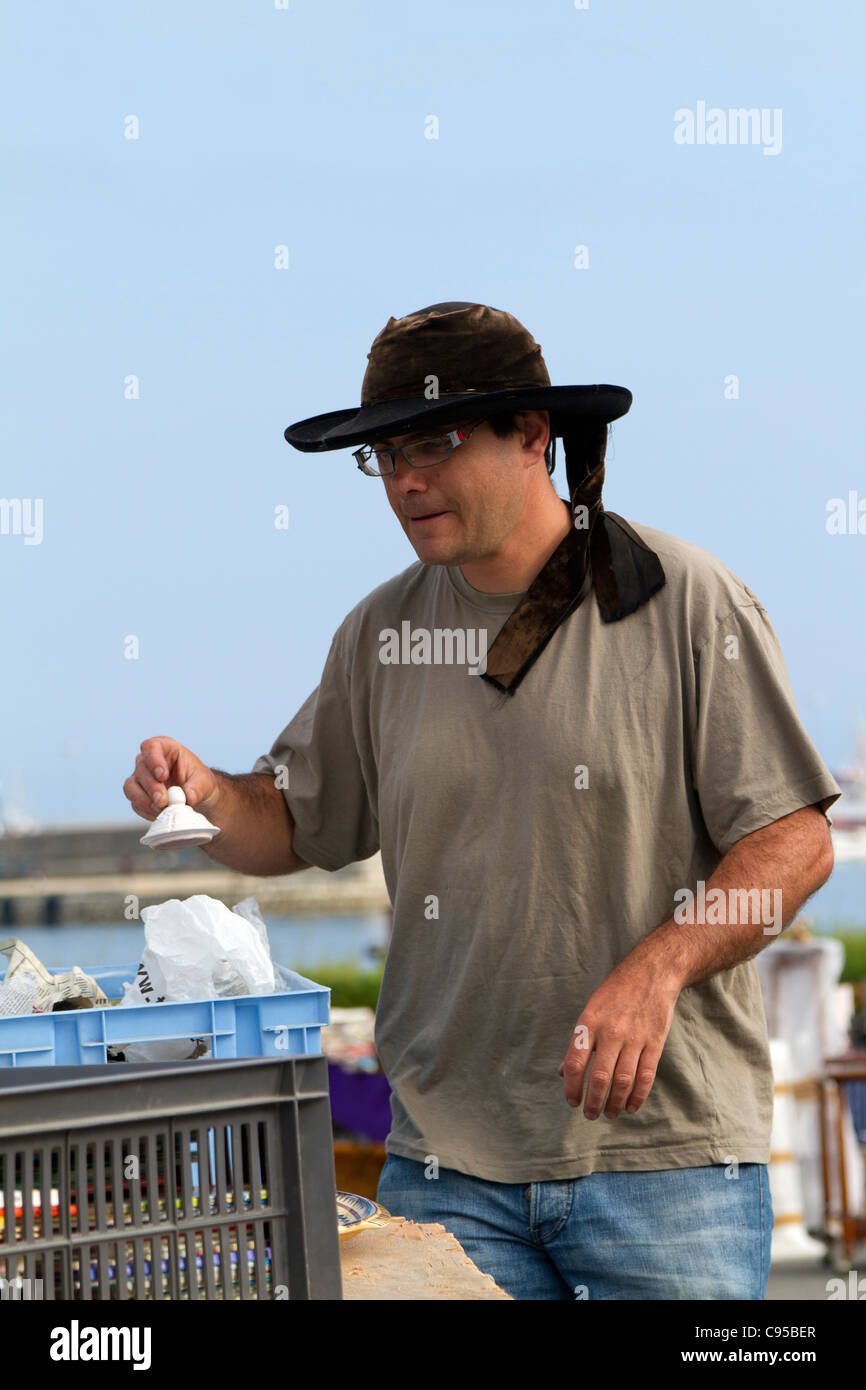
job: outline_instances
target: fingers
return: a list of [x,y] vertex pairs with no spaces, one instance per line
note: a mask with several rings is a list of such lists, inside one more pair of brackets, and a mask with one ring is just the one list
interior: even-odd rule
[[644,1049],[637,1068],[635,1084],[626,1105],[626,1112],[631,1113],[636,1112],[648,1097],[654,1083],[661,1054],[662,1053]]
[[588,1027],[579,1023],[574,1030],[572,1040],[567,1054],[558,1071],[564,1077],[566,1101],[573,1107],[579,1106],[582,1098],[584,1078],[592,1053],[593,1037]]
[[187,804],[199,806],[207,800],[214,802],[217,782],[214,772],[186,748],[173,739],[161,736],[145,740],[136,759],[135,770],[123,785],[124,793],[137,814],[144,819],[152,821],[168,803],[168,786],[179,786],[183,789]]
[[[609,1046],[595,1053],[586,1088],[586,1096],[584,1104],[584,1112],[587,1119],[595,1119],[599,1116],[618,1064],[618,1047],[613,1049]],[[618,1085],[622,1084],[622,1069],[616,1073]]]
[[154,737],[144,741],[136,758],[134,773],[123,783],[123,790],[135,813],[147,820],[153,821],[167,803],[167,786],[173,772],[178,770],[181,747],[175,740],[164,737]]
[[159,776],[151,770],[152,764],[142,752],[136,756],[135,777],[138,788],[148,801],[151,801],[154,806],[160,804],[165,790],[166,772]]
[[153,799],[147,795],[136,779],[135,775],[131,775],[123,784],[123,791],[136,814],[142,818],[150,821],[154,820],[159,813],[158,809],[154,806]]
[[623,1050],[615,1062],[610,1082],[606,1106],[604,1102],[604,1094],[598,1097],[598,1110],[587,1117],[594,1118],[604,1104],[604,1112],[607,1117],[614,1118],[619,1115],[632,1091],[642,1051],[639,1047]]
[[651,1046],[638,1044],[625,1045],[621,1031],[614,1025],[605,1031],[603,1038],[593,1035],[587,1027],[578,1024],[567,1056],[559,1068],[559,1074],[564,1077],[566,1101],[574,1108],[580,1107],[585,1085],[584,1115],[588,1120],[596,1119],[604,1111],[606,1118],[615,1118],[625,1109],[627,1113],[635,1113],[644,1103],[652,1089],[661,1052]]

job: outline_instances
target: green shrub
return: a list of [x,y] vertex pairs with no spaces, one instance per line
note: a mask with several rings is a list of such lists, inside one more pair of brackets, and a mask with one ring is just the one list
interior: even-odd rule
[[840,930],[827,933],[843,943],[845,950],[845,960],[840,982],[844,983],[859,984],[866,980],[866,930],[853,931],[847,930]]
[[376,1008],[383,971],[383,965],[368,969],[362,969],[348,962],[324,964],[304,969],[300,972],[315,982],[331,989],[331,1006],[341,1008],[365,1007]]

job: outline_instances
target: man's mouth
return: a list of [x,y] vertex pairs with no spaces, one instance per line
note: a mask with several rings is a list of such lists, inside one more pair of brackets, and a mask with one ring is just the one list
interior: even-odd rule
[[416,515],[408,517],[408,520],[413,523],[426,522],[446,514],[446,511],[438,511],[429,513]]

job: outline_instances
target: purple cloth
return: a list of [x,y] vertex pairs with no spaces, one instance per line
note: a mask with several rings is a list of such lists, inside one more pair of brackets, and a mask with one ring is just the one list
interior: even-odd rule
[[336,1064],[328,1063],[328,1070],[333,1127],[357,1133],[374,1142],[384,1142],[391,1128],[390,1086],[383,1073],[348,1072]]

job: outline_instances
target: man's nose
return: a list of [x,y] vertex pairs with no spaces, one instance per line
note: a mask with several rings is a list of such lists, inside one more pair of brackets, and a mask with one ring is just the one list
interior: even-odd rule
[[407,493],[426,490],[427,482],[422,475],[429,470],[417,469],[408,464],[401,454],[394,454],[394,472],[387,476],[388,482],[391,487],[402,495]]

